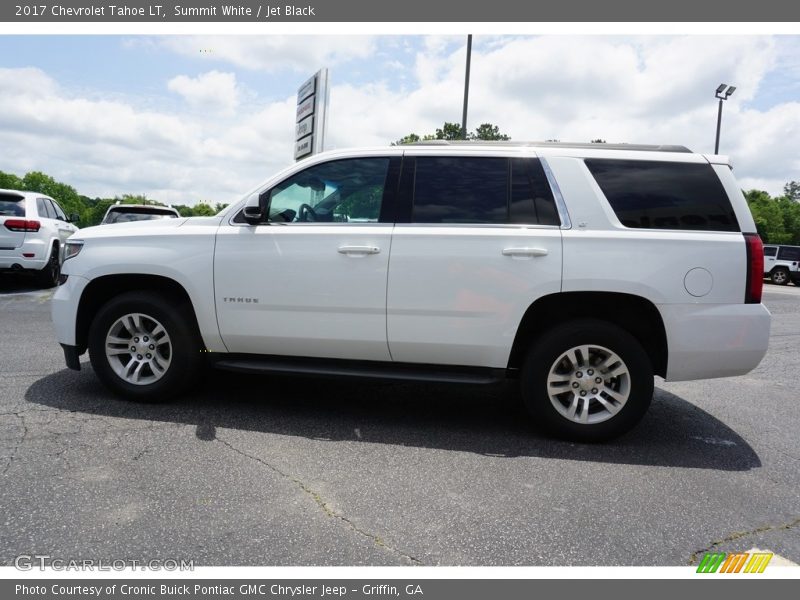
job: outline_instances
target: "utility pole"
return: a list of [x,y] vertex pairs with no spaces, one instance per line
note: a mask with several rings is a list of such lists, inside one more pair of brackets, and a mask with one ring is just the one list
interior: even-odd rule
[[465,141],[467,138],[467,123],[468,101],[469,90],[470,68],[471,58],[472,36],[470,33],[467,37],[467,44],[466,61],[465,76],[464,95],[462,119],[462,137]]

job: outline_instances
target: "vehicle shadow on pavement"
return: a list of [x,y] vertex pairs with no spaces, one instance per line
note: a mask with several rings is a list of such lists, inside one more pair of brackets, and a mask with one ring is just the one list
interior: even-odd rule
[[49,289],[37,284],[31,274],[23,274],[8,272],[0,273],[0,295],[7,294],[23,293],[37,291],[44,291]]
[[342,440],[467,452],[496,457],[541,457],[618,464],[634,464],[739,471],[761,467],[761,461],[751,446],[727,425],[705,411],[675,395],[658,388],[648,414],[634,430],[612,442],[601,444],[578,444],[552,439],[532,425],[521,408],[514,383],[485,386],[351,381],[316,378],[254,376],[212,371],[194,393],[164,404],[140,404],[117,399],[101,385],[87,364],[81,372],[63,370],[38,380],[25,392],[26,401],[60,410],[105,417],[195,425],[197,439],[214,441],[217,429],[241,430],[335,442]]

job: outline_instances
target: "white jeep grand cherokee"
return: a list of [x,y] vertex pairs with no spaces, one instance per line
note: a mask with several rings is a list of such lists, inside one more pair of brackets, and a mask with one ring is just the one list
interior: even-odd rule
[[652,399],[655,374],[672,381],[740,375],[756,367],[768,348],[770,315],[761,302],[763,252],[750,212],[725,159],[670,146],[440,143],[320,154],[285,169],[216,217],[175,219],[87,229],[67,243],[66,282],[59,287],[52,303],[53,319],[69,368],[80,369],[79,356],[88,349],[94,372],[111,390],[130,399],[165,400],[190,387],[205,362],[230,370],[484,383],[519,377],[524,401],[532,416],[559,436],[586,441],[607,439],[625,432],[641,419]]

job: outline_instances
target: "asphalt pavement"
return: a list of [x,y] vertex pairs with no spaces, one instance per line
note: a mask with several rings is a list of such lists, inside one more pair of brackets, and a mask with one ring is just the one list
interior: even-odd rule
[[21,554],[45,554],[60,559],[193,560],[195,565],[692,565],[706,550],[743,551],[757,547],[800,563],[800,411],[797,378],[800,369],[800,288],[765,285],[765,303],[773,314],[770,350],[760,367],[744,377],[681,383],[656,382],[656,396],[648,415],[636,429],[612,443],[585,446],[551,439],[530,425],[519,408],[513,387],[380,383],[208,373],[193,394],[167,404],[145,405],[117,400],[104,389],[87,364],[80,373],[66,369],[49,318],[50,291],[30,290],[25,282],[0,278],[0,564],[10,564]]

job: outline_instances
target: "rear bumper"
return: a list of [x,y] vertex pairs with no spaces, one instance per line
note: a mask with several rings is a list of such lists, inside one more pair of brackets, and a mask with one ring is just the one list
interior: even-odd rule
[[763,304],[720,305],[681,304],[677,305],[658,305],[667,332],[669,355],[666,381],[679,381],[743,375],[756,368],[768,349],[771,315]]
[[[49,256],[48,252],[49,246],[42,240],[34,238],[35,239],[26,240],[20,247],[8,250],[0,250],[0,271],[19,271],[26,270],[37,271],[42,269],[47,265]],[[26,257],[22,253],[34,255],[30,257]]]

